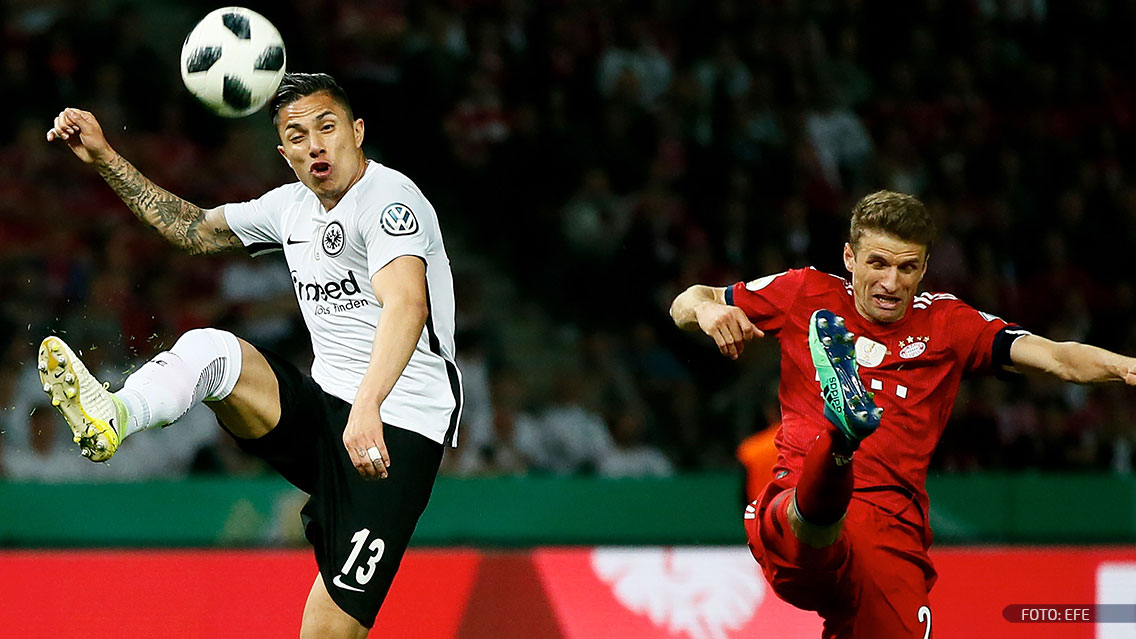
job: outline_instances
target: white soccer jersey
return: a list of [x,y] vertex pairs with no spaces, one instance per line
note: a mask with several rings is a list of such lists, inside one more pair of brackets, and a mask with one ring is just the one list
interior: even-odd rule
[[371,276],[399,256],[417,256],[425,261],[429,317],[406,368],[383,403],[380,410],[384,421],[421,434],[437,442],[456,445],[462,398],[460,374],[454,362],[455,301],[451,271],[434,208],[408,177],[383,165],[369,161],[365,173],[330,212],[325,210],[315,194],[300,182],[281,186],[252,201],[225,205],[226,222],[253,255],[283,249],[296,295],[311,337],[314,354],[312,377],[326,392],[352,404],[371,358],[372,345],[382,311],[371,285]]

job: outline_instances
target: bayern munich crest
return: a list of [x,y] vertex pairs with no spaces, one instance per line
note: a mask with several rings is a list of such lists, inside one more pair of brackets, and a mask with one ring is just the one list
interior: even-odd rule
[[382,212],[380,219],[383,230],[390,235],[397,236],[414,234],[418,229],[418,222],[412,210],[407,205],[400,203],[394,203],[387,206]]
[[925,336],[920,337],[910,336],[904,340],[900,340],[899,344],[900,346],[899,354],[902,359],[911,359],[919,356],[926,350],[929,337]]
[[345,244],[345,236],[342,224],[338,221],[331,221],[325,228],[321,242],[324,253],[329,257],[336,257],[343,251]]

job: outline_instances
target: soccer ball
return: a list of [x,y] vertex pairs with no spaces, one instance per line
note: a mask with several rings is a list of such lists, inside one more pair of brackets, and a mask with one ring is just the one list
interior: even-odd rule
[[243,117],[260,109],[274,95],[285,72],[286,57],[284,44],[277,29],[262,15],[243,7],[225,7],[214,11],[205,16],[187,36],[181,51],[181,71],[183,82],[189,91],[217,114],[227,117]]

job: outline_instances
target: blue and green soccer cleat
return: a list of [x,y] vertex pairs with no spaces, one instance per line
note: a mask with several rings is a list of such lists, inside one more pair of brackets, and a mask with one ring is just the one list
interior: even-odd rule
[[858,447],[860,441],[872,434],[879,426],[883,410],[874,403],[873,394],[865,389],[859,376],[856,360],[854,334],[846,329],[844,319],[825,309],[814,311],[810,319],[809,332],[809,345],[811,356],[819,377],[825,406],[824,415],[845,436],[852,447]]

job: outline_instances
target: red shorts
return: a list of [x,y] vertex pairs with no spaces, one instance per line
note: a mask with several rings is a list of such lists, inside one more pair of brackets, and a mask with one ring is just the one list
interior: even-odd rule
[[772,483],[753,504],[755,513],[748,510],[744,522],[751,551],[775,593],[782,599],[799,608],[818,612],[824,620],[823,637],[827,639],[916,639],[930,636],[931,616],[928,594],[937,576],[924,547],[922,530],[855,497],[849,507],[841,537],[830,547],[818,549],[799,542],[789,527],[787,510],[794,490]]

